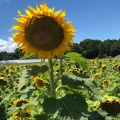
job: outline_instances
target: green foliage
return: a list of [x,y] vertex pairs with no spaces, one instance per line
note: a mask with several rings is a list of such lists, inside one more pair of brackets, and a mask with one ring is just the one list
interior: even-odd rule
[[[1,105],[0,106],[0,113],[3,113],[1,114],[0,115],[0,120],[5,120],[5,115],[6,115],[5,111],[5,107],[3,104]],[[1,104],[2,99],[0,97],[0,104]]]
[[30,54],[26,54],[24,55],[19,59],[27,59],[32,58],[32,55]]
[[45,114],[40,114],[42,115],[36,115],[35,118],[37,120],[53,120],[51,119]]
[[63,118],[74,120],[81,120],[79,119],[83,116],[87,116],[88,112],[87,111],[87,104],[85,100],[82,95],[78,94],[74,94],[76,93],[68,95],[67,95],[64,97],[60,99],[50,98],[45,99],[43,103],[43,108],[45,112],[49,115],[52,115],[56,113],[57,111],[57,115],[55,116],[57,119],[61,119],[63,120]]
[[[105,120],[105,116],[104,118],[98,111],[92,111],[94,112],[90,112],[90,115],[89,120]],[[106,113],[107,112],[103,111],[101,112]],[[105,115],[107,114],[103,114]]]
[[[55,88],[56,96],[55,98],[51,97],[49,84],[50,86],[49,73],[49,68],[47,63],[36,63],[28,64],[4,65],[0,67],[0,77],[4,77],[4,79],[9,83],[5,86],[0,86],[0,112],[3,114],[0,116],[0,120],[5,120],[5,118],[8,120],[13,120],[13,113],[17,111],[17,112],[27,110],[25,109],[30,109],[32,115],[30,120],[115,120],[117,117],[119,120],[120,116],[119,115],[116,117],[108,115],[108,113],[101,109],[102,108],[97,109],[98,103],[102,103],[103,97],[110,98],[107,96],[113,96],[119,99],[120,95],[120,85],[119,81],[120,75],[118,69],[119,63],[120,63],[119,59],[115,59],[115,60],[111,58],[107,59],[99,59],[91,60],[87,61],[87,67],[78,67],[76,64],[75,58],[73,59],[74,55],[81,66],[81,63],[78,58],[81,58],[82,56],[73,52],[72,54],[66,54],[66,59],[71,61],[63,60],[62,68],[59,69],[61,65],[59,61],[53,63],[53,70],[54,80],[56,84]],[[42,78],[45,87],[39,88],[35,85],[34,77]],[[19,107],[13,106],[14,101],[19,100],[23,100],[27,99],[29,100],[28,104],[23,102]],[[103,83],[103,79],[110,79],[110,83],[107,87]],[[93,75],[97,73],[101,73],[101,77],[94,79]],[[104,65],[106,65],[106,68],[103,72],[102,67]],[[9,70],[13,71],[9,77]],[[37,83],[41,86],[41,81]],[[86,69],[86,73],[82,72]],[[60,70],[63,70],[61,75]],[[15,86],[17,83],[17,87]]]
[[37,59],[37,57],[36,57],[31,54],[26,54],[20,57],[22,58],[19,59]]
[[13,60],[20,59],[23,55],[22,51],[17,48],[16,48],[14,52],[9,52],[9,53],[5,51],[0,52],[0,60]]
[[114,39],[112,40],[108,39],[103,41],[90,39],[86,39],[84,40],[79,43],[74,43],[74,46],[72,46],[72,50],[70,51],[79,53],[86,58],[92,59],[97,57],[104,58],[107,56],[110,56],[115,57],[115,56],[120,54],[120,39],[118,40]]
[[28,81],[29,80],[28,77],[27,73],[28,73],[26,69],[22,71],[22,75],[19,79],[20,81],[18,86],[18,90],[20,90]]
[[82,66],[82,67],[86,67],[87,63],[87,61],[84,57],[83,58],[81,54],[74,52],[71,52],[67,53],[65,56],[64,54],[64,59],[69,61],[73,61],[77,63],[75,64],[78,64]]
[[37,66],[39,65],[34,65],[30,67],[29,67],[28,71],[29,75],[38,75],[39,73],[43,73],[47,71],[49,70],[47,69],[49,69],[47,65]]

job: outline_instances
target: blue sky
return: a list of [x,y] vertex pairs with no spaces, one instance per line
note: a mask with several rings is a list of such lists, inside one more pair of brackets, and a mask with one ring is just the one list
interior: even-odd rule
[[[16,24],[16,22],[13,18],[18,17],[17,12],[19,9],[22,13],[26,13],[23,11],[30,5],[34,7],[36,6],[36,2],[37,3],[41,4],[42,2],[46,2],[49,7],[51,8],[55,6],[55,10],[60,10],[58,9],[66,10],[66,19],[70,21],[72,21],[72,25],[76,27],[76,37],[75,35],[74,40],[75,44],[76,42],[78,43],[83,40],[88,38],[90,39],[94,39],[103,40],[101,41],[108,39],[119,39],[120,37],[120,0],[0,0],[0,16],[1,14],[0,21],[0,52],[3,48],[5,51],[5,46],[6,42],[11,42],[11,46],[12,44],[12,39],[10,35],[13,32],[9,29],[11,29],[11,26]],[[4,44],[3,46],[2,42],[3,40]],[[14,47],[16,46],[14,45],[13,45]]]

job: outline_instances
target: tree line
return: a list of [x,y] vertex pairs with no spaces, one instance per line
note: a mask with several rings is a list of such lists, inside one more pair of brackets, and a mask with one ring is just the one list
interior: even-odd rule
[[[79,43],[74,43],[74,45],[72,47],[71,51],[74,52],[80,53],[83,57],[91,59],[93,59],[97,57],[102,58],[109,57],[107,56],[115,57],[116,55],[120,55],[120,39],[118,40],[114,40],[116,39],[112,40],[108,39],[103,41],[100,40],[86,39],[84,40]],[[11,53],[4,51],[0,52],[0,60],[16,60],[21,58],[22,56],[23,58],[24,52],[23,54],[21,49],[20,51],[17,47],[14,52],[9,52]],[[33,57],[36,58],[38,57]],[[32,58],[31,56],[30,58]]]
[[118,40],[115,39],[113,40],[108,39],[103,41],[100,40],[86,39],[84,40],[79,43],[74,43],[74,46],[72,47],[72,51],[75,52],[82,54],[83,57],[91,59],[98,57],[100,58],[104,58],[109,56],[114,57],[118,55],[120,55],[120,39]]
[[8,52],[4,51],[0,52],[0,60],[17,60],[21,58],[24,54],[23,54],[21,49],[20,51],[17,47],[14,52]]

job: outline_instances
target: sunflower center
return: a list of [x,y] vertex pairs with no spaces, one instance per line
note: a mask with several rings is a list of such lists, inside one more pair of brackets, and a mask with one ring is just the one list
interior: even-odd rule
[[56,48],[62,41],[64,37],[63,30],[59,24],[52,18],[44,16],[40,18],[36,18],[33,22],[30,22],[28,26],[25,29],[25,36],[28,42],[34,46],[35,47],[41,50],[52,50]]
[[36,83],[36,86],[40,87],[44,87],[44,83],[43,80],[38,79]]
[[23,105],[21,104],[25,104],[29,102],[22,100],[18,102],[17,103],[16,107],[19,107]]

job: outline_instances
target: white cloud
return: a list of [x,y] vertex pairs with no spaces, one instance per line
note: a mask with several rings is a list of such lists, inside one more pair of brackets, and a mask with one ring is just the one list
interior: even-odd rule
[[14,51],[17,47],[18,46],[14,43],[12,38],[10,37],[9,36],[8,40],[6,40],[0,39],[0,53],[2,51],[13,52],[14,52]]

